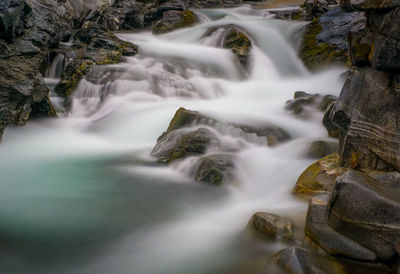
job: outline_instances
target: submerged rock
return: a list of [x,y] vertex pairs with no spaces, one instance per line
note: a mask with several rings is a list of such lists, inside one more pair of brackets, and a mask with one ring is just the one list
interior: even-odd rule
[[372,261],[379,259],[392,262],[399,256],[400,232],[400,181],[393,181],[379,182],[364,173],[353,171],[349,171],[336,180],[334,190],[330,196],[315,197],[310,202],[306,226],[306,234],[316,243],[330,254],[361,260]]
[[229,49],[236,55],[238,59],[240,64],[245,67],[247,67],[249,62],[250,51],[252,47],[252,43],[248,37],[242,31],[235,27],[229,27],[226,33],[223,43],[223,47]]
[[318,141],[313,141],[310,145],[306,153],[307,157],[315,158],[320,159],[331,154],[336,152],[338,147],[338,143],[336,142],[320,140],[316,140]]
[[297,116],[305,119],[311,116],[313,111],[317,110],[318,111],[326,111],[330,104],[336,101],[336,97],[332,95],[325,95],[323,96],[319,94],[310,94],[303,91],[296,91],[292,100],[287,101],[285,105],[285,109],[293,112]]
[[235,165],[233,161],[232,155],[228,154],[214,154],[199,158],[194,167],[193,170],[195,180],[199,182],[215,185],[218,185],[226,183],[230,183],[234,182],[235,178]]
[[154,25],[153,29],[153,33],[158,34],[169,32],[177,29],[187,27],[192,25],[196,23],[197,19],[195,15],[192,11],[186,10],[182,11],[178,10],[171,10],[169,11],[163,12],[162,17],[160,21]]
[[294,240],[294,233],[293,235],[294,228],[293,221],[289,218],[283,217],[273,214],[262,212],[258,212],[253,215],[248,224],[248,229],[249,229],[264,237],[273,239],[280,238],[284,240]]
[[332,191],[336,178],[344,173],[347,169],[340,167],[340,159],[338,153],[333,153],[319,160],[308,167],[299,177],[294,188],[295,192],[306,194],[317,194]]

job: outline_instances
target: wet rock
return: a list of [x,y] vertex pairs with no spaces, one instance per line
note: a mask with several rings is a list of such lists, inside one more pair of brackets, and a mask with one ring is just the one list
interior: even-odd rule
[[239,61],[239,63],[245,67],[247,67],[249,61],[250,51],[252,47],[252,43],[248,37],[242,31],[237,28],[233,27],[229,27],[227,31],[223,43],[223,47],[231,50],[237,57]]
[[340,166],[340,159],[338,153],[333,153],[316,162],[311,165],[302,173],[298,179],[294,188],[295,192],[306,194],[316,194],[328,192],[332,191],[336,178],[344,173],[347,170],[341,167]]
[[334,138],[339,138],[340,136],[340,129],[331,121],[329,117],[330,113],[334,107],[336,105],[333,103],[331,103],[328,107],[324,114],[322,122],[324,126],[328,133],[328,136]]
[[302,43],[300,49],[300,57],[303,61],[306,67],[313,70],[333,64],[340,64],[342,65],[347,63],[347,49],[348,51],[347,35],[352,29],[356,28],[366,20],[363,12],[357,12],[346,13],[338,7],[327,12],[319,18],[317,18],[312,21],[305,27]]
[[64,53],[72,59],[67,65],[62,75],[59,84],[55,87],[55,91],[58,95],[68,99],[81,79],[89,72],[93,65],[114,64],[122,61],[124,56],[130,56],[135,55],[138,51],[138,47],[128,42],[119,39],[114,34],[103,27],[94,23],[89,22],[85,27],[77,31],[74,35],[74,45]]
[[275,20],[276,19],[291,20],[302,20],[306,19],[306,11],[302,8],[295,9],[293,8],[284,9],[280,8],[281,9],[273,10],[269,9],[268,12],[269,14],[274,15]]
[[338,147],[338,143],[336,142],[320,140],[316,140],[318,141],[313,141],[310,145],[306,153],[307,157],[315,158],[320,159],[333,153],[336,153]]
[[328,274],[349,273],[372,273],[376,274],[385,273],[389,274],[390,273],[394,274],[395,270],[387,266],[380,263],[370,263],[353,261],[335,258],[323,255],[316,252],[313,252],[300,247],[291,247],[281,251],[273,256],[273,261],[286,273],[306,274],[311,273],[324,273]]
[[27,26],[29,18],[32,12],[32,8],[28,1],[21,0],[5,0],[0,3],[0,39],[5,39],[8,43],[12,43],[16,37],[22,35],[24,31]]
[[214,154],[199,158],[195,165],[193,169],[194,177],[196,181],[213,185],[219,185],[227,183],[233,183],[235,179],[235,165],[233,161],[232,155],[228,154]]
[[285,109],[293,112],[293,114],[305,119],[309,118],[314,110],[324,111],[328,108],[331,103],[336,101],[336,97],[332,95],[328,95],[322,96],[318,94],[310,94],[303,91],[296,91],[294,94],[294,99],[287,101],[285,105]]
[[188,157],[188,156],[201,155],[205,154],[209,146],[214,146],[218,145],[218,138],[208,129],[204,128],[200,128],[193,131],[180,130],[176,130],[164,135],[159,139],[158,138],[157,144],[152,151],[152,155],[157,157],[159,163],[170,163],[178,159],[182,159]]
[[303,5],[306,11],[306,19],[309,20],[319,17],[331,9],[339,4],[336,0],[306,0]]
[[[400,41],[387,36],[379,35],[375,36],[372,58],[372,67],[378,70],[383,71],[400,71]],[[398,33],[400,30],[399,26]]]
[[286,240],[293,240],[294,238],[293,229],[294,231],[294,226],[292,220],[289,218],[283,217],[273,214],[262,212],[258,212],[253,215],[248,224],[248,229],[249,229],[264,237],[273,239],[280,238]]
[[153,29],[153,33],[158,34],[169,32],[178,29],[190,26],[196,23],[197,19],[194,13],[188,10],[181,11],[179,10],[169,10],[171,11],[167,11],[163,12],[161,20],[156,24],[154,25]]
[[400,144],[399,132],[400,124],[400,114],[397,107],[400,103],[400,96],[391,85],[391,77],[388,73],[376,71],[370,68],[360,68],[352,71],[348,77],[336,104],[329,114],[329,118],[341,131],[340,143],[338,152],[341,158],[341,164],[350,167],[358,169],[387,170],[395,169],[400,171],[400,156],[398,148]]

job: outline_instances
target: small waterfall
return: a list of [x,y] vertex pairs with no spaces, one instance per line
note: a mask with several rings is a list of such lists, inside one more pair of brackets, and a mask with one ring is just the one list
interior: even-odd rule
[[45,78],[56,79],[60,79],[63,72],[68,62],[68,58],[63,54],[58,54],[54,59],[51,64],[49,68],[46,70],[45,74]]

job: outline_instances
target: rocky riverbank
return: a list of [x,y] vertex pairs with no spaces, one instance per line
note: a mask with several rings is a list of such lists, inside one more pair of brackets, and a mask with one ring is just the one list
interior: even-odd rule
[[[267,212],[257,212],[251,218],[246,228],[254,234],[270,241],[289,243],[292,247],[283,250],[270,257],[264,271],[277,268],[290,273],[397,273],[399,269],[400,241],[400,108],[400,3],[396,1],[364,1],[306,0],[303,5],[284,9],[270,9],[263,15],[280,20],[302,20],[304,24],[298,55],[308,69],[315,72],[333,66],[346,66],[350,70],[343,75],[345,83],[339,97],[296,91],[292,99],[283,106],[287,113],[305,122],[317,112],[324,115],[322,123],[326,127],[329,140],[314,140],[305,151],[306,156],[317,160],[302,173],[294,187],[294,193],[310,199],[305,224],[305,240],[295,239],[293,220]],[[88,6],[75,1],[35,0],[4,0],[0,5],[0,139],[7,125],[21,126],[31,119],[68,115],[73,103],[71,97],[82,80],[94,85],[105,85],[113,81],[115,76],[111,70],[98,70],[99,66],[119,63],[141,51],[138,46],[118,38],[114,32],[119,31],[139,32],[146,31],[158,35],[196,25],[203,20],[192,8],[238,7],[244,1],[137,1],[119,0]],[[241,149],[253,146],[276,147],[290,141],[293,136],[277,124],[262,122],[257,126],[225,121],[192,109],[178,108],[169,125],[159,137],[151,153],[153,165],[184,167],[180,170],[196,182],[212,185],[239,185],[235,158]],[[213,41],[215,48],[228,50],[238,67],[239,80],[248,78],[252,62],[251,53],[256,44],[247,30],[233,24],[213,26],[203,33],[202,39],[218,38]],[[154,87],[163,84],[180,87],[172,96],[189,98],[198,91],[185,78],[177,74],[173,82],[154,77]],[[60,75],[54,87],[47,86],[44,77],[51,64],[61,55]],[[62,99],[62,106],[57,110],[49,98],[51,93]],[[167,62],[168,76],[174,75],[176,60]],[[191,67],[182,67],[186,74],[190,74]],[[99,94],[97,99],[101,102],[107,94]],[[140,81],[142,76],[139,72],[136,80]],[[266,4],[253,4],[259,7]]]

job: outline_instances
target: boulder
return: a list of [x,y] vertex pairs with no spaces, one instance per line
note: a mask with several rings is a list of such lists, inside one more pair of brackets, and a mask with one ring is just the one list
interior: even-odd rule
[[329,107],[331,103],[335,102],[337,98],[332,95],[327,95],[323,96],[318,94],[310,94],[303,91],[296,91],[292,100],[287,101],[285,105],[285,109],[294,112],[292,113],[301,118],[306,119],[310,117],[315,110],[320,111],[325,111]]
[[347,37],[348,32],[353,29],[364,23],[366,19],[364,13],[357,11],[349,13],[345,12],[338,7],[336,7],[322,15],[320,18],[316,18],[309,23],[304,29],[303,39],[300,48],[300,57],[308,69],[315,70],[333,64],[340,64],[342,65],[347,63],[347,52],[348,48]]
[[304,4],[303,5],[306,11],[306,19],[309,20],[319,17],[331,9],[339,4],[336,0],[305,0]]
[[153,156],[157,157],[158,162],[163,163],[170,163],[178,159],[183,159],[189,156],[200,155],[204,155],[207,151],[210,146],[217,146],[219,142],[218,138],[207,128],[200,128],[194,131],[182,130],[174,130],[158,139],[157,143],[152,152]]
[[285,240],[294,240],[294,227],[293,223],[291,219],[286,217],[281,217],[277,215],[263,212],[258,212],[253,215],[249,221],[248,225],[248,229],[255,232],[259,235],[266,238],[275,239],[279,238]]
[[239,63],[245,67],[247,67],[249,61],[250,51],[252,47],[252,43],[246,34],[242,31],[235,27],[231,27],[227,30],[223,43],[223,47],[231,50],[237,57],[239,61]]
[[299,177],[293,190],[298,193],[309,194],[318,194],[332,191],[336,178],[341,175],[345,172],[344,168],[340,167],[340,159],[338,153],[333,153],[319,160],[308,167]]
[[341,164],[353,168],[360,169],[385,170],[400,170],[400,153],[399,149],[400,143],[400,112],[397,110],[400,103],[400,94],[394,91],[390,74],[376,71],[370,68],[359,68],[351,71],[347,79],[339,97],[334,107],[329,114],[329,119],[340,129],[341,133],[338,152],[341,158]]
[[163,12],[161,20],[153,26],[153,33],[158,34],[165,33],[178,29],[186,27],[193,25],[197,22],[197,19],[194,13],[188,10],[171,10]]
[[235,179],[235,165],[233,161],[232,155],[228,154],[213,154],[199,158],[194,166],[193,171],[194,177],[197,182],[205,183],[213,185],[219,185],[227,183],[233,183]]

